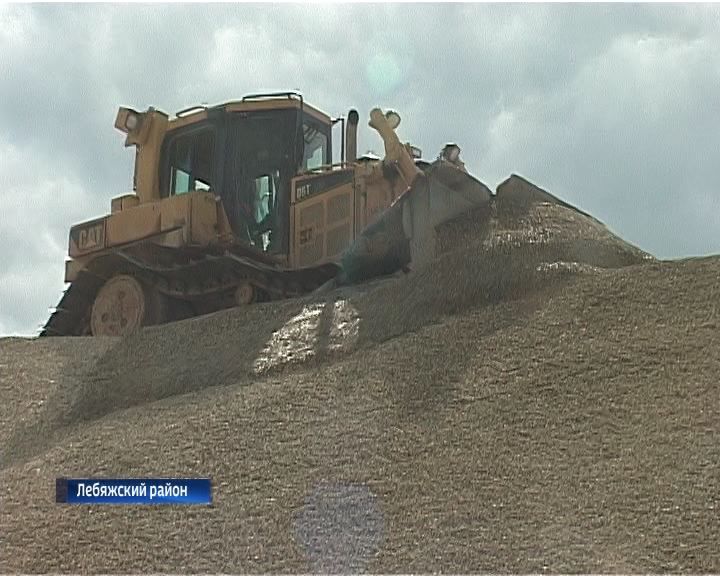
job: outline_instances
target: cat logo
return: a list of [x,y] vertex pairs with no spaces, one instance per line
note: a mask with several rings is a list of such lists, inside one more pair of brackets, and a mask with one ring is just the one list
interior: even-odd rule
[[103,220],[100,222],[87,225],[78,230],[76,238],[77,246],[79,251],[84,252],[98,249],[104,247],[105,239],[105,221]]

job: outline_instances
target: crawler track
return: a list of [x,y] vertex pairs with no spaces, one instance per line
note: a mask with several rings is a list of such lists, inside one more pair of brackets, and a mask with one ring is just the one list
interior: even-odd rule
[[337,274],[338,266],[332,263],[310,268],[287,269],[267,258],[265,262],[260,262],[242,253],[241,246],[212,252],[196,249],[169,249],[150,244],[133,246],[98,257],[91,261],[68,288],[39,336],[73,336],[89,334],[89,316],[96,294],[109,278],[118,274],[129,274],[139,279],[176,303],[185,303],[183,317],[194,316],[233,306],[233,292],[242,283],[249,282],[254,286],[261,300],[277,300],[302,295],[315,289]]

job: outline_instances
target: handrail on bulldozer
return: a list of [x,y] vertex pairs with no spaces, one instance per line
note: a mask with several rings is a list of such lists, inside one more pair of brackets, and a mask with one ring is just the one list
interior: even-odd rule
[[303,101],[303,97],[301,93],[296,91],[288,91],[286,92],[278,92],[260,93],[243,96],[241,101],[243,102],[253,100],[257,100],[279,98],[283,98],[292,99],[295,97],[300,100],[302,106]]
[[301,171],[295,176],[303,176],[313,174],[317,174],[322,173],[331,172],[336,169],[348,169],[352,168],[354,163],[346,161],[342,162],[339,162],[328,164],[321,165],[311,169]]

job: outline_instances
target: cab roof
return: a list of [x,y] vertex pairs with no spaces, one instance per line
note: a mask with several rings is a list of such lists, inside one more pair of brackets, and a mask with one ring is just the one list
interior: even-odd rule
[[291,108],[301,109],[323,124],[329,125],[333,122],[328,115],[314,107],[304,102],[302,95],[297,92],[280,92],[278,93],[256,94],[245,96],[240,100],[234,100],[210,107],[204,105],[196,106],[182,110],[176,113],[175,117],[169,120],[171,129],[201,121],[207,119],[209,111],[221,110],[228,113],[245,112],[265,110],[292,109]]

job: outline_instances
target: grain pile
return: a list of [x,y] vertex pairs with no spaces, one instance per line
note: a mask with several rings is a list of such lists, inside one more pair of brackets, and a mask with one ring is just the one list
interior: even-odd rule
[[[0,505],[0,571],[47,572],[189,571],[193,572],[358,571],[593,571],[719,571],[720,407],[717,397],[720,258],[659,263],[606,231],[600,224],[563,206],[538,204],[518,212],[495,205],[487,218],[459,219],[441,230],[443,257],[425,270],[319,296],[240,309],[146,330],[128,339],[0,340],[0,416],[3,430]],[[53,504],[54,477],[59,476],[212,476],[215,488],[213,507],[72,507]]]

